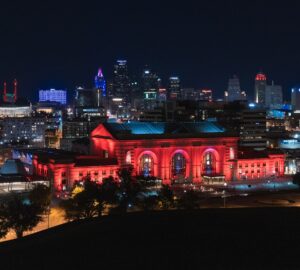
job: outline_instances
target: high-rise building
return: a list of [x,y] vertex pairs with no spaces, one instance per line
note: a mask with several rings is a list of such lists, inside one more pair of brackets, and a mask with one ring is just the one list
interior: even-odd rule
[[128,76],[127,60],[117,60],[117,62],[114,66],[113,90],[112,93],[114,98],[123,98],[126,103],[126,101],[128,102],[130,98],[131,91],[129,75]]
[[144,95],[144,103],[145,109],[152,109],[156,102],[161,80],[160,79],[152,70],[146,67],[143,72],[142,77],[142,88]]
[[107,95],[106,86],[106,82],[101,68],[99,68],[98,71],[97,75],[95,77],[95,88],[100,90],[101,91],[101,95],[102,97],[106,97]]
[[202,101],[207,101],[211,102],[213,99],[212,94],[212,90],[210,89],[201,89],[199,93],[199,100]]
[[235,75],[233,75],[233,77],[228,79],[230,80],[228,82],[228,88],[226,93],[225,91],[225,101],[230,102],[237,100],[244,100],[245,98],[245,96],[241,90],[239,78]]
[[62,90],[50,89],[48,90],[39,90],[39,102],[47,102],[45,101],[53,102],[57,102],[61,104],[65,105],[67,101],[67,94],[66,90]]
[[82,87],[77,87],[75,91],[75,116],[78,117],[105,117],[106,115],[105,109],[103,105],[103,102],[102,97],[100,94],[100,89],[86,89]]
[[266,88],[267,84],[267,80],[266,75],[261,72],[257,74],[255,78],[255,102],[259,104],[265,105]]
[[273,85],[268,85],[266,86],[265,99],[265,106],[268,108],[272,107],[270,106],[275,106],[281,104],[282,104],[283,100],[282,86],[278,85],[275,85],[273,81],[272,84]]
[[197,98],[197,96],[194,88],[182,88],[181,91],[181,99],[184,100],[196,100]]
[[176,76],[173,76],[169,78],[169,87],[168,87],[170,99],[180,99],[181,97],[181,89],[180,78]]
[[300,109],[300,85],[298,86],[296,86],[292,88],[291,95],[291,99],[292,109],[295,111],[299,111]]
[[267,110],[251,108],[253,109],[249,109],[242,111],[241,117],[240,130],[240,142],[242,146],[252,147],[257,148],[265,148],[266,146],[266,111]]

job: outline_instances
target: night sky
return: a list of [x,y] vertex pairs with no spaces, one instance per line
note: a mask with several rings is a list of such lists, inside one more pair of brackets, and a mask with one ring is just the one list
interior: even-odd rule
[[130,72],[140,74],[145,64],[151,66],[162,78],[165,83],[169,75],[177,75],[181,77],[184,86],[200,88],[205,87],[214,89],[217,97],[221,97],[227,85],[228,77],[236,73],[240,78],[242,89],[246,90],[251,98],[253,94],[253,80],[257,71],[262,70],[267,74],[268,79],[283,85],[286,96],[289,100],[290,87],[300,83],[300,4],[295,1],[282,1],[278,4],[273,1],[235,1],[231,0],[217,1],[181,1],[181,5],[173,1],[124,1],[98,1],[65,2],[53,1],[48,3],[41,1],[36,3],[26,1],[1,3],[0,16],[0,34],[1,38],[0,57],[0,82],[2,86],[4,80],[11,81],[16,77],[19,81],[21,95],[37,100],[37,90],[41,88],[66,88],[71,92],[78,83],[91,87],[97,67],[103,67],[106,78],[111,78],[115,59],[127,59]]

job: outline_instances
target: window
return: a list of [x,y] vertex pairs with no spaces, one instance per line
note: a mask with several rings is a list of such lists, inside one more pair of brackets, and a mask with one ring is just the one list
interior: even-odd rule
[[175,177],[185,177],[186,175],[186,160],[182,153],[177,153],[173,156],[172,161],[172,176]]
[[108,158],[108,151],[107,150],[103,150],[103,154],[104,158]]
[[65,171],[61,173],[61,177],[66,177],[66,172]]
[[130,151],[127,151],[125,160],[126,164],[131,164],[131,155]]
[[214,173],[215,171],[215,160],[214,156],[212,152],[207,152],[204,156],[204,160],[203,164],[204,162],[203,170],[204,174],[208,174],[209,175]]
[[110,175],[113,175],[114,174],[114,170],[111,169],[110,171]]
[[234,159],[235,158],[235,154],[234,149],[233,147],[230,147],[230,159]]
[[102,173],[102,175],[106,175],[106,170],[103,170]]
[[154,164],[153,158],[148,154],[144,154],[140,159],[140,174],[146,177],[151,176],[152,176],[153,172],[153,168]]
[[81,172],[83,171],[79,172],[79,177],[82,177],[83,176],[83,172]]
[[94,172],[94,176],[98,176],[98,172]]

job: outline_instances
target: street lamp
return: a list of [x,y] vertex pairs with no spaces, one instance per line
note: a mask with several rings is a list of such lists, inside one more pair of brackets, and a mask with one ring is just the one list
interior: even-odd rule
[[[224,208],[226,208],[226,190],[225,188],[223,191],[224,196],[223,194],[223,200],[224,198],[223,202],[224,204]],[[227,183],[225,181],[224,186],[226,188],[227,187]]]

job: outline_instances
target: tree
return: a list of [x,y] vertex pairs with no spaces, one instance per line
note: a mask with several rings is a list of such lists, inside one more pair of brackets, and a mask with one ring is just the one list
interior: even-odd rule
[[178,207],[187,210],[192,210],[198,207],[198,202],[199,200],[198,195],[195,191],[191,190],[188,191],[183,193],[181,197],[179,199],[178,203]]
[[159,193],[159,199],[161,203],[161,205],[164,210],[168,209],[174,205],[174,195],[172,190],[169,185],[162,185],[161,189]]
[[17,238],[21,238],[25,231],[31,231],[39,222],[43,220],[43,216],[47,211],[50,204],[51,199],[50,194],[50,189],[43,185],[36,185],[30,192],[27,196],[19,194],[13,194],[11,199],[1,205],[0,216],[0,236],[3,236],[10,229],[15,231]]
[[155,208],[158,204],[158,197],[156,196],[146,196],[144,197],[139,200],[139,204],[144,211],[154,210]]
[[49,207],[51,202],[51,190],[48,186],[41,184],[37,184],[32,190],[29,194],[29,199],[31,203],[37,205],[35,206],[41,207],[41,211],[43,211]]
[[14,230],[16,234],[17,238],[22,238],[24,231],[31,231],[39,222],[43,220],[43,213],[44,213],[39,205],[31,203],[28,199],[25,198],[20,195],[14,194],[12,199],[7,202],[3,210],[4,212],[4,216],[6,219],[6,224],[7,228]]
[[137,198],[138,193],[141,191],[141,187],[140,183],[135,180],[132,175],[133,169],[132,165],[127,167],[122,168],[118,171],[118,175],[120,179],[120,197],[119,210],[122,212],[127,212],[127,210],[130,205],[135,203]]
[[8,232],[8,225],[7,218],[5,212],[5,206],[6,205],[2,204],[0,206],[0,238],[1,238],[5,237]]
[[101,197],[101,191],[100,186],[96,183],[88,179],[84,183],[84,189],[80,192],[76,193],[73,197],[67,200],[61,202],[61,206],[65,211],[65,217],[69,220],[77,220],[86,218],[90,218],[98,216],[98,217],[102,215],[103,209],[103,201]]

